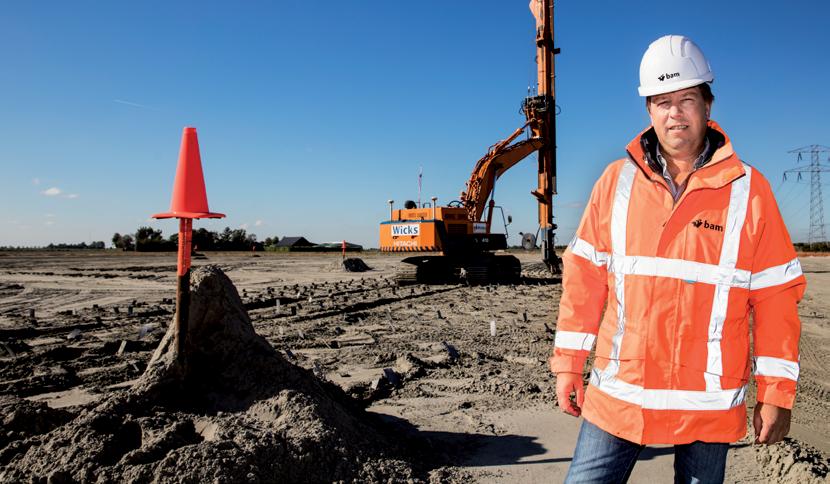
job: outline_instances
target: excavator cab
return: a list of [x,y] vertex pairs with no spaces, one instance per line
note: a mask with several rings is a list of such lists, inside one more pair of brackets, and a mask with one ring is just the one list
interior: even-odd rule
[[391,252],[415,252],[421,254],[402,260],[395,277],[398,284],[421,283],[435,284],[465,282],[473,285],[493,283],[517,283],[522,269],[517,258],[507,255],[497,255],[493,252],[508,248],[506,234],[490,232],[488,222],[469,221],[467,209],[462,206],[435,206],[395,209],[390,203],[390,219],[380,223],[380,250]]

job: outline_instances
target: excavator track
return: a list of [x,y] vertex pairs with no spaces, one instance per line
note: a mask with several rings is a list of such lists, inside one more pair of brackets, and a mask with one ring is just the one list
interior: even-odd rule
[[490,275],[491,269],[490,265],[485,263],[481,265],[470,265],[464,268],[464,270],[466,281],[470,286],[487,285],[491,283],[491,279]]
[[394,280],[397,285],[418,284],[418,266],[416,265],[402,262],[396,266],[396,271],[394,276]]
[[469,261],[464,265],[463,270],[464,277],[468,285],[509,284],[514,284],[520,282],[521,276],[521,263],[516,257],[508,255],[500,255],[476,259]]
[[398,285],[419,284],[448,284],[457,283],[462,280],[472,286],[495,284],[515,284],[521,281],[521,263],[516,257],[509,255],[502,255],[494,256],[490,255],[461,260],[444,256],[436,256],[410,257],[403,260],[397,265],[394,280]]
[[447,284],[456,282],[453,272],[452,267],[448,262],[447,258],[442,256],[427,256],[423,257],[410,257],[403,260],[397,265],[394,280],[398,285],[417,284]]
[[515,284],[521,281],[521,263],[518,258],[510,255],[501,255],[493,257],[492,268],[493,266],[493,279],[497,282],[505,284]]

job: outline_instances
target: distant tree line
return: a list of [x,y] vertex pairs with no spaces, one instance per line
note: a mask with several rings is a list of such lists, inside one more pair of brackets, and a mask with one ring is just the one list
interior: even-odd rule
[[77,244],[61,243],[57,244],[51,243],[46,246],[45,249],[52,250],[84,249],[104,249],[106,244],[102,241],[94,241],[88,244],[84,242],[78,243]]
[[794,244],[796,251],[803,252],[830,252],[830,242],[826,242],[806,243],[796,243]]
[[13,251],[20,250],[18,251],[33,250],[67,250],[90,249],[105,249],[107,245],[102,241],[94,241],[87,244],[86,242],[76,243],[51,243],[46,246],[0,246],[0,251]]
[[[210,231],[204,228],[200,228],[193,231],[192,242],[193,250],[218,251],[262,251],[266,246],[276,245],[279,240],[279,237],[269,237],[261,242],[257,241],[257,236],[252,233],[247,233],[245,229],[231,229],[227,226],[223,231],[219,232]],[[141,251],[145,252],[174,251],[178,249],[178,233],[174,233],[166,239],[162,235],[162,231],[150,227],[142,226],[133,234],[125,234],[115,233],[112,238],[113,246],[126,251]]]

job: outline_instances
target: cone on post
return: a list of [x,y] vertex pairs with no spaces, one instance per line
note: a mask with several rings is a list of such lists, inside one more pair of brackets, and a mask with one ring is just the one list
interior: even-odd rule
[[185,127],[183,132],[176,174],[171,201],[170,212],[154,214],[153,218],[161,219],[168,218],[187,218],[191,219],[210,218],[223,218],[225,214],[213,213],[209,211],[198,143],[196,128],[192,127]]
[[184,127],[171,203],[170,212],[156,214],[152,216],[156,219],[179,218],[177,276],[176,313],[174,317],[176,358],[183,371],[187,369],[186,348],[188,336],[188,328],[190,293],[189,289],[192,243],[192,220],[202,218],[223,218],[225,214],[213,213],[209,211],[196,131],[194,127]]

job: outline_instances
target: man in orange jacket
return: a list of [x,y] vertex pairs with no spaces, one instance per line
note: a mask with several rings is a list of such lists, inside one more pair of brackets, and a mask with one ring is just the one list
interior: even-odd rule
[[[788,432],[798,373],[798,345],[800,330],[797,307],[807,284],[767,180],[756,170],[738,158],[726,133],[709,117],[714,98],[709,85],[715,78],[701,50],[685,36],[669,35],[652,42],[640,65],[640,87],[652,124],[627,146],[627,157],[610,164],[594,187],[576,235],[564,255],[563,289],[551,367],[556,376],[556,395],[562,409],[573,416],[585,416],[566,482],[626,482],[641,450],[648,444],[675,444],[675,482],[722,482],[728,445],[746,436],[746,394],[750,371],[750,344],[752,340],[752,370],[758,387],[753,422],[757,444],[780,442]],[[587,391],[583,391],[582,371],[596,341],[595,359]]]

